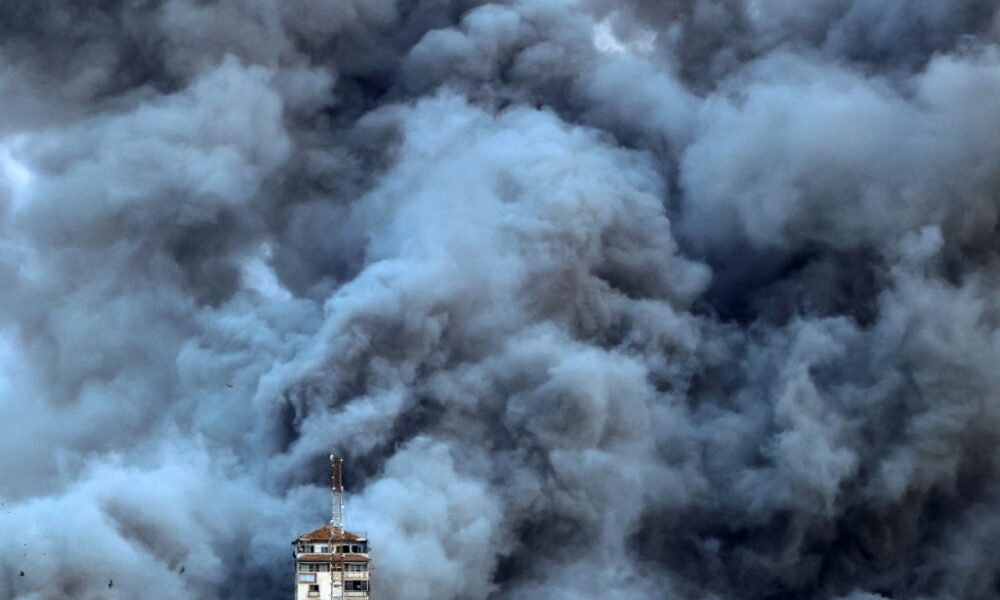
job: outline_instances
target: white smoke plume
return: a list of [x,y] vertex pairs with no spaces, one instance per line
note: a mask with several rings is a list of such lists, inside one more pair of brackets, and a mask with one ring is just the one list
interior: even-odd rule
[[347,458],[347,525],[372,537],[376,595],[391,600],[546,598],[695,599],[983,599],[1000,597],[1000,370],[1000,8],[991,0],[622,0],[109,0],[98,2],[22,0],[0,6],[0,599],[283,599],[291,595],[290,541],[328,519],[328,452]]

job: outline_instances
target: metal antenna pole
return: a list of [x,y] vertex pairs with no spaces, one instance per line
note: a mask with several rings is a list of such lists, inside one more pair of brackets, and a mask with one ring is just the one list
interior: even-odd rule
[[[334,570],[338,568],[336,560],[339,554],[339,565],[340,585],[338,597],[342,600],[346,595],[346,577],[344,565],[344,555],[342,551],[342,547],[344,540],[344,498],[343,475],[343,459],[331,454],[330,458],[332,470],[332,506],[330,526],[331,534],[330,538],[331,566],[331,580],[333,580]],[[338,533],[340,537],[339,544],[337,539]]]
[[337,532],[343,532],[344,528],[343,518],[344,514],[343,462],[343,459],[337,457],[331,453],[330,457],[332,469],[332,514],[330,523],[331,529]]

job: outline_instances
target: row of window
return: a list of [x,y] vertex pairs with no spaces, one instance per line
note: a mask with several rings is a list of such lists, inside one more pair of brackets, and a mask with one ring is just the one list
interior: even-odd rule
[[[369,591],[368,581],[361,580],[359,581],[346,581],[344,588],[345,591]],[[319,592],[319,584],[309,585],[309,592]]]
[[[298,573],[305,573],[329,572],[331,567],[330,563],[314,563],[304,562],[298,564]],[[346,563],[344,569],[346,572],[368,572],[368,565],[364,563]]]
[[317,553],[328,553],[332,551],[338,553],[363,553],[367,552],[367,548],[366,544],[352,544],[332,546],[325,544],[317,544],[311,545],[303,543],[299,543],[296,550],[300,553],[306,553],[310,552]]

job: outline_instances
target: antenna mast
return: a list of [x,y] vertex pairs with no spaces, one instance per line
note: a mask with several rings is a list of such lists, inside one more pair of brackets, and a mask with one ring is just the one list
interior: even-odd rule
[[331,454],[330,457],[332,469],[332,514],[330,522],[331,529],[339,533],[343,532],[344,497],[343,478],[343,459]]

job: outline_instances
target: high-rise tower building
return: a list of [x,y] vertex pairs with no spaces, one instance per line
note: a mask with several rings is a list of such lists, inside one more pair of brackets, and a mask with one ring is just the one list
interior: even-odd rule
[[332,477],[332,510],[330,522],[322,527],[299,537],[293,543],[295,562],[295,600],[321,600],[370,599],[370,564],[368,540],[365,535],[358,535],[344,529],[343,515],[344,499],[343,476],[343,459],[331,455]]

